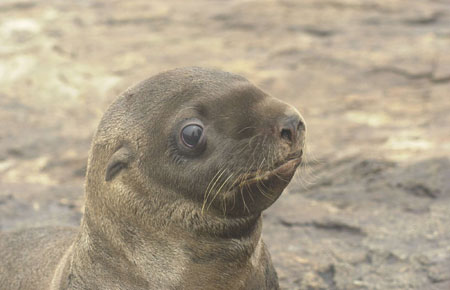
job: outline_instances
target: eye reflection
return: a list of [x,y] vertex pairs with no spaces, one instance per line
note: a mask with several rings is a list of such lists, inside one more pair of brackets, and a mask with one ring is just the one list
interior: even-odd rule
[[188,147],[192,148],[196,146],[199,142],[203,133],[203,129],[201,126],[194,124],[190,124],[192,125],[188,125],[182,129],[181,136],[181,138],[184,144]]

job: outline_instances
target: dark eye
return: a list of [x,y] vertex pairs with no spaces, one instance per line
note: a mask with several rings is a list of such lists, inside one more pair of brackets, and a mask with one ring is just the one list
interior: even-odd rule
[[183,144],[187,146],[187,147],[194,148],[199,142],[202,136],[203,132],[203,128],[200,126],[196,124],[192,124],[184,127],[181,132],[181,137]]

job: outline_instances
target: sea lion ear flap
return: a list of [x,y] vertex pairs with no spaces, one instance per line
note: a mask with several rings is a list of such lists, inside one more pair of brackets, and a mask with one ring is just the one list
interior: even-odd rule
[[131,161],[133,156],[131,150],[125,146],[123,146],[114,153],[110,158],[108,162],[108,164],[106,168],[105,181],[109,181],[113,179],[122,169],[126,168]]

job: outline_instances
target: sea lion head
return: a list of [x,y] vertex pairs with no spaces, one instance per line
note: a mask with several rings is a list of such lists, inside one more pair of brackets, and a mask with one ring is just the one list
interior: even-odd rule
[[128,90],[112,104],[103,117],[94,139],[88,164],[87,183],[87,205],[96,203],[120,212],[124,202],[133,208],[134,214],[143,216],[149,211],[158,209],[174,213],[188,203],[192,212],[232,218],[258,215],[278,198],[293,176],[301,161],[305,136],[305,124],[301,116],[295,108],[269,95],[240,76],[217,70],[192,67],[173,70],[155,76]]

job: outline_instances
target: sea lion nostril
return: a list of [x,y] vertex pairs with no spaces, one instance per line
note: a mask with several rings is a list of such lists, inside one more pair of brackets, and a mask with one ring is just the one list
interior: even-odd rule
[[298,137],[298,132],[303,129],[304,126],[302,122],[299,118],[298,116],[289,116],[281,121],[281,126],[280,137],[285,140],[291,143],[295,141]]
[[281,132],[281,138],[286,140],[290,142],[294,141],[293,140],[293,135],[291,129],[282,129]]
[[300,119],[298,122],[297,126],[297,130],[298,132],[303,131],[305,131],[306,127],[304,122]]

